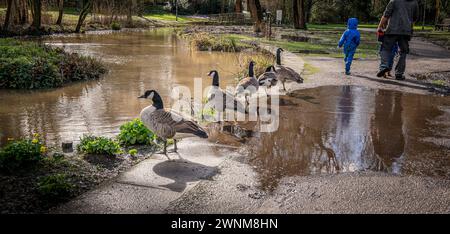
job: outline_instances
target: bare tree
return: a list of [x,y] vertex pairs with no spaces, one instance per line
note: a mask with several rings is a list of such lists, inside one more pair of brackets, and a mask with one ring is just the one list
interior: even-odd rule
[[42,4],[41,0],[33,0],[32,3],[33,20],[32,24],[32,28],[33,28],[36,30],[40,30],[41,26],[41,18],[42,8]]
[[128,25],[132,25],[132,18],[134,5],[134,1],[132,0],[128,0],[127,7],[128,7],[127,12],[127,23]]
[[13,6],[12,7],[13,3],[13,0],[7,0],[7,9],[5,17],[5,19],[3,27],[4,32],[5,31],[7,31],[9,27],[11,19],[9,18],[11,18],[11,14]]
[[441,12],[440,14],[441,6],[441,0],[436,0],[435,5],[436,14],[435,17],[435,24],[439,24],[440,20],[440,16]]
[[242,0],[236,0],[235,3],[235,12],[237,13],[241,13],[243,11],[243,7]]
[[80,13],[78,22],[76,27],[75,32],[79,33],[84,22],[87,16],[91,10],[92,6],[92,1],[94,0],[83,0],[83,7]]
[[248,0],[248,8],[251,14],[251,16],[254,22],[255,22],[254,29],[255,32],[264,32],[264,26],[263,19],[262,8],[259,0]]
[[294,23],[294,27],[297,29],[307,29],[306,23],[305,4],[304,5],[305,1],[303,0],[293,0],[293,11]]
[[62,25],[62,22],[64,10],[64,0],[58,0],[58,5],[59,11],[58,18],[56,22],[57,25]]

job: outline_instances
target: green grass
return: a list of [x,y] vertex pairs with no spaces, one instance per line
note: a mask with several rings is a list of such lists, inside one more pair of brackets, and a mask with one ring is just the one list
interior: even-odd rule
[[[145,14],[144,17],[155,20],[164,21],[168,21],[175,22],[176,20],[176,15],[169,13],[148,13],[150,14]],[[198,19],[191,18],[184,16],[180,16],[179,14],[178,18],[178,22],[183,23],[192,22],[197,20]]]
[[320,68],[314,66],[308,63],[305,63],[304,66],[304,74],[308,76],[311,75],[313,75],[319,72],[320,70]]
[[[324,31],[320,30],[310,29],[307,33],[311,38],[311,42],[300,42],[284,40],[270,40],[242,35],[228,34],[223,35],[228,38],[233,38],[236,42],[241,43],[242,40],[251,41],[255,41],[276,46],[292,52],[299,52],[303,54],[307,54],[309,56],[323,56],[339,58],[343,58],[342,49],[338,49],[337,46],[338,41],[343,31],[335,29],[331,31],[329,30]],[[374,36],[372,36],[370,32],[362,32],[362,42],[357,51],[356,58],[371,58],[376,57],[378,50],[378,44]]]
[[[66,9],[63,15],[63,24],[76,24],[78,21],[79,17],[78,13],[70,11],[66,12]],[[57,18],[58,18],[59,12],[57,11],[48,11],[45,13],[47,13],[51,15],[53,20],[56,22]],[[90,15],[88,15],[86,19],[89,20],[91,19]]]

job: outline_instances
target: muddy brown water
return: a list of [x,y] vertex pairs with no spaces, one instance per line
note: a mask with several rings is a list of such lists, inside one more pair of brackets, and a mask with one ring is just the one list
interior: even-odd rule
[[73,84],[63,88],[47,91],[29,91],[0,90],[0,145],[4,145],[8,138],[28,137],[35,133],[40,133],[47,143],[59,146],[62,141],[77,141],[84,134],[102,135],[112,137],[118,133],[120,125],[134,118],[138,117],[141,110],[151,102],[136,98],[143,94],[145,90],[154,89],[160,92],[165,102],[166,106],[170,106],[169,94],[173,87],[180,85],[188,86],[192,91],[194,87],[194,77],[203,77],[203,88],[211,84],[211,80],[206,77],[207,72],[213,69],[220,71],[222,86],[234,84],[235,73],[239,70],[236,66],[238,59],[236,54],[215,52],[199,52],[190,50],[183,41],[178,40],[173,31],[165,29],[125,32],[113,33],[98,33],[82,35],[55,36],[42,39],[43,43],[64,48],[69,51],[91,56],[101,59],[106,63],[110,70],[109,74],[99,81]]
[[450,97],[443,97],[409,94],[393,91],[371,89],[353,86],[332,86],[298,91],[287,97],[281,98],[279,130],[275,132],[254,134],[247,143],[250,162],[259,175],[261,187],[270,190],[275,188],[281,178],[288,176],[366,171],[379,171],[396,174],[439,177],[450,179]]

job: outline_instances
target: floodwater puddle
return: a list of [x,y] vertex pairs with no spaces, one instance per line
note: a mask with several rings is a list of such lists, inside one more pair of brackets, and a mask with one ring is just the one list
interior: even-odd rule
[[450,178],[450,98],[433,96],[417,95],[385,90],[376,90],[353,86],[330,86],[298,91],[287,97],[282,97],[280,108],[280,126],[277,132],[256,134],[245,144],[248,149],[250,164],[258,171],[261,188],[271,190],[275,188],[281,178],[288,176],[343,173],[343,172],[378,171],[403,175],[415,175]]

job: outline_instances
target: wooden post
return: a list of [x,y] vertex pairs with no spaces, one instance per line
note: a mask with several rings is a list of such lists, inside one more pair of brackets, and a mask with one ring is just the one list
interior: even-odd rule
[[68,153],[73,152],[73,142],[63,142],[62,145],[62,149],[64,153]]

